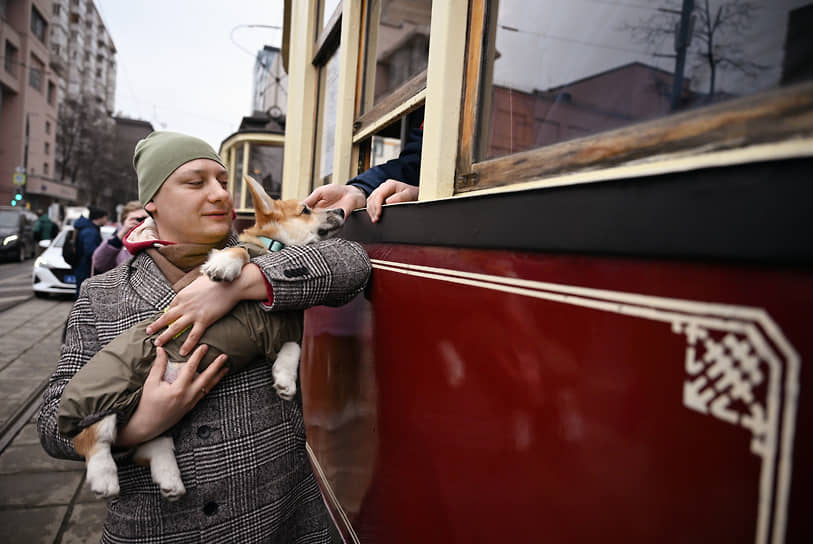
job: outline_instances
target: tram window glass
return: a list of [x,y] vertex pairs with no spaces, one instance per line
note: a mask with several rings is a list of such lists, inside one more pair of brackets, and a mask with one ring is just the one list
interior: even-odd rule
[[340,10],[341,0],[321,0],[321,27],[325,28],[329,23],[333,14],[336,13],[338,7]]
[[[250,148],[249,167],[249,175],[261,183],[266,192],[273,198],[280,198],[284,150],[282,146],[266,145],[256,143],[252,143]],[[247,207],[253,207],[253,203],[249,192],[247,196]]]
[[428,60],[429,42],[432,0],[370,0],[365,18],[366,22],[364,79],[362,83],[360,113],[367,112],[384,97],[388,96],[411,80],[425,72]]
[[339,57],[337,49],[319,70],[319,88],[317,112],[317,118],[316,151],[314,155],[314,179],[311,189],[331,182],[332,178],[334,149],[334,142],[336,115],[339,71]]
[[[475,161],[490,159],[590,135],[702,106],[707,106],[811,77],[811,41],[802,37],[803,22],[812,20],[810,0],[660,0],[656,2],[611,2],[595,0],[487,0],[487,12],[480,77],[479,140],[472,153]],[[686,52],[682,69],[676,56]]]
[[401,150],[401,139],[390,137],[375,135],[371,139],[370,162],[370,167],[377,166],[383,164],[392,159],[397,158]]
[[235,171],[233,191],[232,195],[235,208],[241,208],[241,204],[244,184],[243,181],[243,167],[244,145],[240,144],[234,150],[234,173]]

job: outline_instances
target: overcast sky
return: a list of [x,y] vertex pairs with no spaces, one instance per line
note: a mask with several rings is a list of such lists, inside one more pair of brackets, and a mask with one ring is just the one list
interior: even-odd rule
[[140,0],[136,2],[124,2],[120,0],[94,0],[117,49],[117,71],[115,112],[123,116],[150,121],[156,129],[172,130],[195,135],[205,140],[217,150],[222,140],[237,129],[242,117],[251,113],[252,81],[254,53],[265,44],[280,47],[282,30],[259,28],[236,28],[240,25],[282,25],[283,0]]

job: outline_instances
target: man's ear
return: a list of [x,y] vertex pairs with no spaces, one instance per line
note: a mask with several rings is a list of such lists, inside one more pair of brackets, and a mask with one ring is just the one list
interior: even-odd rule
[[156,210],[156,206],[154,202],[150,201],[145,205],[144,209],[150,213],[154,213]]

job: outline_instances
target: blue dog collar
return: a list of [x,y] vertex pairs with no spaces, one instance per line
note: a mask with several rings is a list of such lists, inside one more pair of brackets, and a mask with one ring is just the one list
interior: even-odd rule
[[269,251],[274,252],[280,251],[281,249],[285,247],[282,243],[276,240],[263,236],[258,236],[258,238],[265,246]]

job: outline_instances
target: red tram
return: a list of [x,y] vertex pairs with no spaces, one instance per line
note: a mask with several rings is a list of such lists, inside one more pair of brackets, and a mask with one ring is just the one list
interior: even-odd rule
[[306,312],[301,379],[309,452],[337,526],[347,542],[753,542],[757,544],[813,541],[808,493],[813,483],[813,385],[808,364],[813,357],[813,243],[813,82],[813,50],[809,35],[813,6],[810,2],[668,1],[655,2],[476,0],[422,1],[372,0],[286,2],[285,58],[289,84],[284,138],[245,131],[223,142],[237,203],[249,213],[240,173],[265,171],[262,157],[283,153],[281,197],[302,199],[321,183],[341,183],[396,153],[407,129],[420,115],[425,126],[419,201],[385,207],[381,221],[373,224],[363,210],[349,217],[343,236],[364,243],[375,268],[368,291],[343,308],[316,307]]

